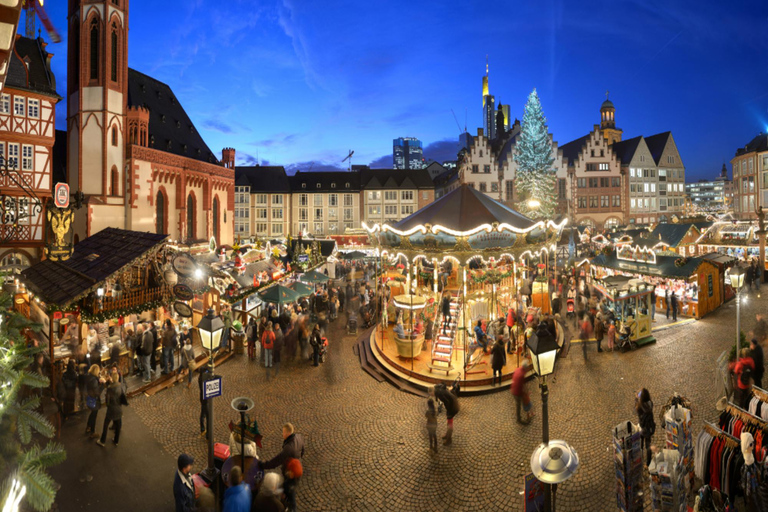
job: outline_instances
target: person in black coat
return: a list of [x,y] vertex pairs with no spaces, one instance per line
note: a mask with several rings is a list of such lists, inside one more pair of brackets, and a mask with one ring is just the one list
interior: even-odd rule
[[670,295],[671,304],[671,308],[673,320],[675,322],[677,321],[678,305],[678,299],[676,293],[673,291]]
[[447,327],[451,321],[451,311],[450,307],[451,303],[451,297],[450,293],[446,291],[443,295],[441,304],[441,308],[443,317],[443,333],[445,336]]
[[194,462],[193,456],[185,454],[180,454],[177,460],[177,472],[175,475],[173,486],[173,491],[175,503],[175,512],[196,512],[195,495],[195,487],[190,473]]
[[762,378],[765,370],[764,363],[764,352],[757,339],[753,338],[750,342],[750,354],[754,362],[755,368],[753,374],[752,374],[754,385],[762,388]]
[[62,420],[66,420],[68,416],[74,413],[76,397],[76,393],[78,385],[78,375],[75,366],[74,360],[70,359],[67,365],[67,368],[61,378],[61,386],[59,392],[59,397],[62,409]]
[[491,364],[493,371],[493,385],[496,384],[497,375],[499,385],[501,385],[502,371],[503,368],[506,363],[506,354],[504,341],[502,336],[499,336],[492,349],[491,360]]
[[93,364],[89,370],[85,378],[86,398],[86,405],[90,412],[87,421],[87,425],[85,434],[93,438],[97,437],[95,429],[98,412],[101,404],[100,399],[101,393],[104,388],[105,381],[100,376],[100,366]]
[[97,442],[98,445],[103,447],[105,443],[110,423],[114,423],[114,435],[113,442],[116,447],[119,441],[122,423],[122,406],[127,403],[122,383],[118,372],[116,368],[112,368],[110,375],[111,382],[107,388],[106,399],[106,412],[101,437]]
[[650,462],[652,454],[650,448],[650,444],[653,434],[655,433],[656,425],[653,414],[653,403],[647,388],[642,388],[638,393],[635,402],[635,406],[638,417],[641,430],[641,450],[645,451],[644,462],[647,467]]
[[431,391],[435,398],[441,401],[446,409],[447,427],[446,434],[443,436],[444,444],[448,445],[452,443],[452,438],[454,422],[454,418],[459,411],[459,406],[458,397],[451,392],[444,384],[437,384]]

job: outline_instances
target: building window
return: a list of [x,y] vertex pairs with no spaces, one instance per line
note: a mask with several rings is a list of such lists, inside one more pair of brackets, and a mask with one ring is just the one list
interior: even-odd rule
[[0,114],[9,114],[10,112],[10,95],[8,94],[2,94],[0,97]]
[[635,209],[636,207],[636,199],[632,198],[630,201],[630,205],[631,209]]
[[306,194],[300,194],[299,197],[299,206],[308,206],[308,195]]
[[14,96],[14,115],[17,116],[23,117],[25,113],[25,101],[24,97]]
[[482,182],[480,183],[479,184],[479,188],[480,192],[486,192],[487,190],[487,188],[486,183]]
[[338,218],[337,217],[337,208],[329,208],[329,218],[334,219]]
[[385,200],[388,201],[396,201],[397,199],[397,191],[385,191]]
[[604,188],[606,188],[610,186],[610,179],[608,178],[600,178],[600,186]]
[[[609,169],[609,164],[607,163],[599,163],[599,170],[604,171],[608,171]],[[603,156],[602,154],[600,155]],[[602,151],[600,152],[602,153]]]
[[116,25],[113,24],[113,28],[111,34],[111,80],[116,83],[118,79],[118,36],[116,30]]
[[314,217],[316,220],[320,220],[323,219],[323,212],[324,212],[323,208],[315,208],[314,211]]
[[332,207],[338,206],[338,195],[336,194],[329,194],[328,197],[328,205]]
[[8,143],[8,153],[7,162],[8,168],[13,169],[18,169],[19,151],[19,143]]
[[371,201],[380,201],[381,199],[381,191],[368,191],[368,200]]
[[335,183],[331,183],[331,188],[334,189],[336,188],[336,183],[334,182]]
[[390,217],[397,216],[397,205],[386,205],[385,208],[385,215]]
[[94,17],[90,30],[90,80],[99,80],[98,70],[99,56],[98,52],[99,48],[99,33],[98,22]]
[[582,209],[586,209],[587,207],[587,198],[584,196],[579,196],[578,199],[577,204],[578,202],[578,208]]
[[28,117],[37,119],[39,116],[39,100],[35,99],[28,99]]
[[636,169],[634,168],[630,168],[630,177],[634,178],[636,175]]
[[668,164],[674,164],[675,162],[674,156],[668,156],[667,159]]
[[119,173],[117,167],[113,166],[110,173],[110,184],[109,195],[114,196],[119,196],[119,182],[120,184]]
[[472,174],[478,174],[479,172],[479,167],[477,164],[473,164],[472,167]]
[[565,179],[561,178],[557,180],[558,194],[558,199],[562,200],[566,199],[567,193],[567,184]]
[[620,207],[621,205],[621,196],[619,195],[613,195],[612,198],[612,206],[615,207]]
[[497,193],[499,188],[498,184],[497,182],[493,182],[492,184],[491,182],[491,192]]
[[491,170],[491,166],[489,165],[484,165],[484,173],[486,174],[490,174]]
[[256,208],[255,211],[255,218],[258,219],[267,219],[268,217],[268,213],[266,208]]
[[377,205],[371,205],[369,206],[368,207],[368,212],[369,216],[377,216],[375,217],[381,216],[381,206]]
[[317,207],[322,206],[323,206],[323,195],[321,194],[315,194],[313,198],[313,205]]
[[22,171],[33,171],[33,156],[34,146],[30,145],[22,145]]
[[303,223],[298,223],[298,232],[301,234],[303,234],[307,232],[308,228],[308,225],[309,224],[301,222]]
[[345,207],[349,207],[353,206],[353,195],[351,194],[345,194],[344,197],[344,205]]
[[611,186],[614,187],[620,187],[621,185],[621,178],[617,177],[613,177],[612,179],[611,177]]
[[283,196],[280,194],[276,194],[272,195],[272,204],[275,205],[282,205],[283,203]]
[[344,208],[343,217],[344,221],[352,221],[353,219],[353,209],[351,208]]
[[514,184],[513,180],[506,180],[505,183],[505,200],[508,201],[513,201]]
[[589,204],[590,208],[597,208],[598,206],[598,196],[589,196]]
[[262,234],[265,235],[267,234],[267,230],[268,224],[266,223],[256,223],[255,225],[255,229],[258,234]]
[[404,216],[410,215],[414,212],[414,208],[413,205],[401,205],[401,215]]
[[272,211],[272,220],[282,220],[283,218],[283,209],[281,208],[273,208]]
[[600,204],[601,208],[605,208],[609,207],[609,196],[605,195],[604,195],[600,197]]
[[281,223],[276,223],[272,224],[272,235],[276,235],[279,236],[283,234],[283,224]]
[[117,146],[118,141],[117,132],[116,126],[113,126],[111,130],[112,146]]
[[589,188],[598,188],[599,186],[599,179],[597,178],[589,178]]
[[188,240],[194,240],[196,235],[196,200],[193,194],[189,194],[187,201],[187,220],[187,231],[186,235]]
[[321,222],[317,222],[315,223],[314,224],[314,234],[323,234],[324,232],[324,224]]
[[220,208],[218,197],[214,197],[213,201],[212,210],[212,222],[213,224],[212,229],[213,237],[216,241],[220,243],[219,236],[220,232],[219,228],[219,224]]
[[166,234],[167,228],[167,207],[165,195],[160,191],[158,191],[155,202],[156,206],[156,234]]
[[413,201],[413,191],[408,190],[406,191],[401,191],[401,200],[404,201]]
[[307,221],[308,219],[308,209],[306,208],[300,208],[298,212],[300,222],[301,221]]
[[317,189],[320,189],[321,187],[321,183],[317,183],[316,186]]
[[587,179],[585,178],[577,178],[577,187],[580,188],[587,188]]
[[424,200],[428,200],[429,196],[429,193],[427,191],[423,191],[422,194],[422,199]]
[[255,204],[267,204],[267,195],[265,194],[256,194],[255,197]]

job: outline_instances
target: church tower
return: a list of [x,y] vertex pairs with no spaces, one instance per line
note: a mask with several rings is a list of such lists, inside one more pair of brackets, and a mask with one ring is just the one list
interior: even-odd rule
[[125,228],[125,148],[128,68],[127,64],[128,22],[128,0],[69,0],[68,21],[69,34],[68,41],[67,123],[68,160],[67,164],[68,180],[72,192],[81,191],[85,194],[87,207],[80,210],[75,223],[75,232],[82,238],[109,226]]
[[603,136],[609,145],[621,141],[623,131],[615,126],[615,108],[612,102],[608,98],[608,91],[606,91],[606,99],[602,104],[600,109],[601,119],[600,129]]

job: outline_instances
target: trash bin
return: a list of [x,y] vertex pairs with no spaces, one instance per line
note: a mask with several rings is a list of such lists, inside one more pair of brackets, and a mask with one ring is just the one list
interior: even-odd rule
[[245,340],[246,336],[244,331],[233,331],[231,335],[232,345],[233,343],[235,355],[240,355],[244,354],[244,348]]

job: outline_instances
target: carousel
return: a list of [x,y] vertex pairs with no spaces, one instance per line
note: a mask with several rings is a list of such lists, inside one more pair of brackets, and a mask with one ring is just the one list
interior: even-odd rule
[[[381,270],[376,286],[382,286],[386,305],[382,310],[381,321],[370,337],[371,351],[380,364],[388,370],[420,387],[461,379],[463,389],[479,391],[491,388],[493,375],[490,351],[497,333],[503,331],[510,308],[519,315],[546,314],[551,309],[547,282],[556,274],[555,247],[566,222],[534,221],[466,185],[463,185],[394,225],[363,225],[378,251]],[[502,380],[509,380],[522,359],[522,339],[514,339],[507,347]]]

